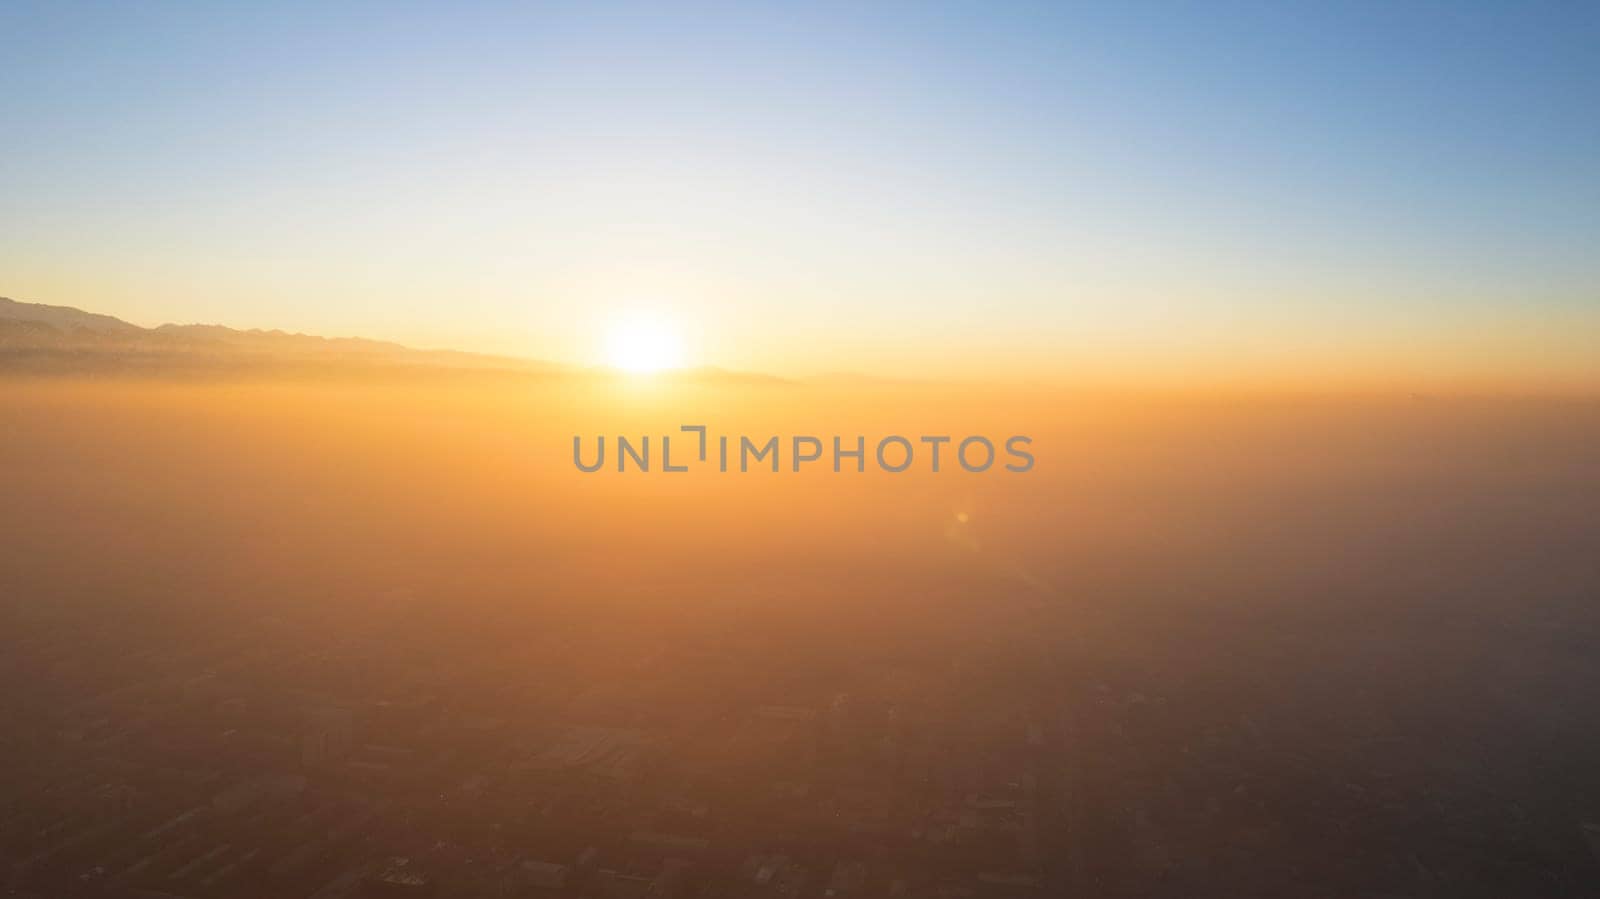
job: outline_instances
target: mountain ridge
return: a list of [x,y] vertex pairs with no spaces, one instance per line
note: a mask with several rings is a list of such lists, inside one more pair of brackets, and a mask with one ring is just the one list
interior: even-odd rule
[[[73,307],[31,303],[0,296],[0,374],[184,377],[239,375],[409,375],[438,374],[520,377],[568,376],[586,378],[628,377],[615,369],[568,366],[542,360],[445,349],[424,349],[362,337],[329,337],[272,329],[238,329],[218,324],[164,324],[147,328],[118,318]],[[791,382],[776,375],[703,366],[663,373],[665,378],[679,383],[724,382],[780,384]]]
[[73,307],[23,302],[0,296],[0,372],[46,374],[109,374],[192,375],[235,373],[422,371],[502,372],[508,374],[551,374],[565,370],[560,366],[538,360],[446,350],[427,350],[361,337],[327,337],[277,330],[237,329],[217,324],[165,324],[147,328],[118,318]]

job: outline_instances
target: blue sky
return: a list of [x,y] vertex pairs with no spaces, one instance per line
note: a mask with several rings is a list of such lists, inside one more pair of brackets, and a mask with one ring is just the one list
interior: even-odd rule
[[1049,367],[1064,358],[1181,364],[1223,358],[1499,358],[1581,365],[1600,313],[1600,7],[1580,4],[452,4],[3,4],[0,12],[0,116],[9,126],[0,177],[0,295],[84,306],[150,324],[173,319],[368,335],[583,361],[610,319],[645,306],[681,323],[704,362],[791,370],[941,365]]

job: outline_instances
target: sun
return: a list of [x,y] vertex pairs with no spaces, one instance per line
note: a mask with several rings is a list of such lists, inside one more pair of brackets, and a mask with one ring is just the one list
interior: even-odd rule
[[683,345],[678,333],[671,323],[656,317],[643,315],[629,315],[613,323],[608,333],[606,343],[606,358],[609,365],[625,371],[636,373],[650,373],[681,367],[683,363]]

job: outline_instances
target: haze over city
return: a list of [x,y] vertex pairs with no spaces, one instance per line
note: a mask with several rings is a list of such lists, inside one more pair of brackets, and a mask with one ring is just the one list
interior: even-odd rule
[[0,4],[0,783],[0,894],[21,899],[1286,899],[1555,899],[1600,891],[1600,116],[1600,18],[1594,5],[1501,3]]

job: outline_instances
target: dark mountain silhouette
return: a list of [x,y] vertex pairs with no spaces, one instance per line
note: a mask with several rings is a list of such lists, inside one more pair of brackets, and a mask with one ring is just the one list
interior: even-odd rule
[[165,324],[149,329],[106,315],[63,306],[27,303],[0,297],[0,373],[178,376],[209,376],[235,374],[346,374],[461,373],[523,375],[545,375],[561,371],[558,366],[533,360],[450,351],[421,350],[387,342],[358,338],[330,338],[273,330],[241,330],[213,324]]
[[8,298],[0,297],[0,326],[19,325],[24,327],[41,325],[67,332],[84,331],[99,334],[128,334],[145,330],[137,326],[108,315],[87,312],[71,307],[19,302]]
[[[237,329],[215,324],[164,324],[150,329],[107,315],[69,307],[21,302],[0,296],[0,375],[119,376],[198,378],[234,376],[374,376],[573,377],[603,380],[627,376],[606,368],[571,368],[543,361],[449,350],[426,350],[366,338],[331,338],[277,330]],[[675,384],[714,383],[783,384],[787,380],[767,374],[701,367],[666,373],[662,376]]]

